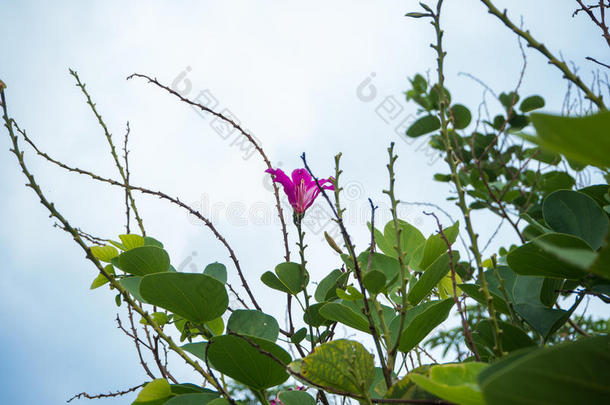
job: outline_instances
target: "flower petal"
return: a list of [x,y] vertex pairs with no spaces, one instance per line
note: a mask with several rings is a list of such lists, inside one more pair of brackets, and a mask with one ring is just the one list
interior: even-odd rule
[[295,169],[292,173],[292,180],[295,185],[301,184],[301,180],[304,180],[305,185],[308,186],[313,182],[315,183],[306,169]]
[[[319,182],[320,186],[325,189],[328,190],[334,190],[334,185],[332,184],[334,180],[332,177],[328,179],[321,179]],[[329,183],[331,184],[326,185],[324,184]]]
[[288,197],[290,204],[294,204],[296,200],[295,185],[291,179],[280,169],[268,169],[264,172],[270,173],[273,177],[273,180],[283,185],[284,191]]

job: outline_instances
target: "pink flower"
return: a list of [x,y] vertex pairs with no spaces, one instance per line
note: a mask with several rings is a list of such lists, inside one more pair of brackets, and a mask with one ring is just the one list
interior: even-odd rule
[[[305,169],[295,169],[292,173],[291,179],[280,169],[267,169],[266,172],[272,175],[274,181],[282,184],[289,201],[296,213],[301,214],[305,212],[313,203],[320,191],[315,181]],[[322,188],[329,190],[334,190],[332,183],[332,178],[327,179],[320,179],[319,183]]]

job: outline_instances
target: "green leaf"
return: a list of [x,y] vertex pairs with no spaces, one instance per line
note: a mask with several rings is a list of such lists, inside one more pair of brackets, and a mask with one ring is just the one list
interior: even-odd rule
[[558,278],[564,278],[577,280],[583,278],[587,273],[583,269],[557,257],[556,255],[549,251],[549,248],[568,249],[579,249],[590,250],[590,247],[581,239],[577,237],[565,234],[550,233],[538,237],[512,251],[507,257],[507,261],[512,270],[517,274]]
[[373,232],[375,240],[376,246],[382,252],[386,255],[395,258],[397,257],[396,252],[394,248],[396,238],[394,236],[391,240],[387,240],[382,232],[376,228],[372,229],[371,223],[367,221],[367,226],[369,230]]
[[[248,341],[243,338],[233,335],[215,336],[209,344],[208,355],[209,360],[214,369],[256,390],[263,390],[283,383],[289,376],[284,367],[268,356],[262,353]],[[291,356],[279,346],[267,340],[251,337],[246,338],[264,351],[272,354],[286,365],[291,362]]]
[[431,17],[431,14],[427,13],[415,12],[408,12],[410,13],[406,13],[405,16],[413,18]]
[[295,295],[302,291],[307,284],[308,278],[300,264],[291,262],[285,262],[276,266],[275,271],[278,278],[287,288],[291,293]]
[[144,276],[148,274],[167,272],[170,266],[170,261],[168,253],[163,249],[153,246],[142,246],[124,252],[119,255],[117,259],[117,264],[120,269],[128,273],[138,276]]
[[115,247],[123,251],[126,250],[124,246],[120,243],[116,241],[112,240],[109,240],[107,241]]
[[123,288],[125,288],[129,293],[133,295],[135,299],[141,302],[146,302],[140,293],[140,284],[143,277],[135,276],[128,277],[122,278],[119,282]]
[[609,196],[610,188],[609,184],[598,184],[579,189],[578,191],[587,195],[590,197],[602,208],[610,203],[606,198],[606,196]]
[[170,386],[167,380],[163,379],[155,379],[145,385],[139,393],[136,399],[131,405],[157,405],[164,404],[172,395]]
[[303,315],[303,319],[305,323],[314,327],[319,327],[328,322],[329,321],[320,314],[320,310],[324,303],[316,303],[318,304],[311,305],[306,309]]
[[339,279],[343,273],[338,269],[333,270],[325,277],[319,282],[315,292],[314,296],[317,302],[323,302],[331,300],[336,297],[335,290],[339,287],[338,283]]
[[[400,339],[399,350],[403,352],[408,352],[418,345],[432,330],[446,320],[454,303],[453,297],[442,301],[430,301],[415,307],[407,311],[404,328]],[[399,316],[392,321],[391,327],[395,330],[399,327]]]
[[438,397],[459,405],[486,405],[477,382],[477,375],[489,365],[484,363],[468,362],[466,363],[448,364],[436,365],[431,367],[429,377],[414,373],[410,374],[412,381],[419,386]]
[[313,397],[307,393],[303,391],[283,391],[279,393],[279,398],[283,405],[315,405],[316,403]]
[[207,403],[209,404],[206,405],[231,405],[231,404],[227,399],[223,398],[217,398],[219,399],[215,399]]
[[371,294],[375,295],[383,291],[387,282],[385,274],[381,271],[377,270],[372,270],[365,273],[363,279],[363,283],[365,287]]
[[208,343],[206,342],[198,342],[194,343],[188,343],[180,347],[184,350],[194,355],[205,362],[206,360],[205,355],[205,351]]
[[571,313],[563,310],[558,310],[549,308],[542,303],[541,298],[542,287],[545,279],[541,277],[525,276],[518,276],[513,286],[514,308],[515,312],[522,318],[537,332],[545,339],[553,333],[566,322]]
[[281,282],[273,272],[267,271],[261,275],[261,280],[264,284],[273,289],[290,294],[290,290]]
[[205,325],[210,332],[215,336],[221,335],[223,333],[224,329],[224,321],[222,317],[218,317],[218,318],[206,322]]
[[419,261],[414,262],[410,263],[410,266],[418,270],[424,270],[430,266],[435,260],[448,250],[447,244],[440,235],[431,235],[426,241],[422,248],[420,253],[421,257]]
[[366,395],[374,378],[374,358],[360,343],[344,339],[339,339],[318,346],[313,353],[304,358],[301,365],[301,374],[316,384],[359,395]]
[[[536,343],[521,329],[511,324],[498,320],[498,327],[502,330],[501,339],[502,351],[509,353],[519,349],[536,345]],[[491,356],[495,345],[495,339],[492,321],[488,319],[484,319],[477,324],[473,335],[473,339],[479,348],[483,345]],[[479,354],[482,355],[481,350],[479,350]]]
[[209,404],[213,401],[219,398],[219,395],[215,393],[190,393],[176,396],[165,402],[165,405],[202,405]]
[[567,320],[568,312],[564,310],[557,310],[549,308],[543,305],[535,305],[524,303],[514,305],[516,313],[520,316],[546,340],[553,333],[563,325]]
[[407,136],[415,138],[429,133],[435,131],[439,129],[441,125],[439,118],[433,115],[428,115],[430,116],[425,116],[417,120],[407,129],[406,134]]
[[353,309],[343,304],[335,302],[328,303],[321,307],[320,313],[324,318],[341,323],[358,330],[368,333],[370,333],[369,324],[366,318],[363,314],[355,312]]
[[208,393],[216,395],[218,398],[219,393],[199,386],[195,384],[189,383],[183,383],[181,384],[170,384],[170,386],[172,393],[178,395],[196,393]]
[[89,248],[94,257],[101,261],[109,263],[114,258],[118,256],[118,250],[112,246],[107,245],[105,246],[93,246]]
[[227,323],[227,329],[232,331],[241,335],[246,335],[265,339],[274,342],[277,340],[279,333],[279,326],[277,320],[271,316],[257,310],[243,310],[239,309],[233,311]]
[[[379,270],[385,275],[386,281],[390,282],[398,279],[400,272],[400,265],[397,259],[377,252],[373,252],[370,267],[370,271]],[[358,262],[361,269],[365,272],[367,271],[370,252],[368,250],[358,255]]]
[[[415,250],[421,245],[425,243],[426,239],[418,229],[412,225],[402,220],[397,220],[398,228],[400,231],[401,251],[405,254],[405,263],[408,264]],[[393,221],[389,221],[386,225],[384,229],[383,239],[388,247],[384,249],[383,245],[379,243],[380,238],[376,235],[376,240],[379,247],[385,254],[394,258],[398,258],[397,253],[395,248],[396,244],[396,232]]]
[[[96,278],[95,278],[90,287],[90,290],[92,290],[100,287],[104,285],[109,282],[108,278],[106,278],[106,276],[101,273],[100,272]],[[110,276],[115,275],[114,267],[110,264],[106,266],[105,265],[104,269]]]
[[426,92],[427,88],[427,82],[425,78],[420,74],[416,74],[413,79],[409,79],[414,89],[420,93]]
[[519,95],[514,92],[511,91],[510,93],[501,93],[498,98],[501,103],[505,108],[507,110],[519,101]]
[[608,217],[595,201],[590,197],[585,194],[576,191],[564,190],[559,190],[547,196],[543,203],[543,213],[545,222],[556,232],[577,236],[584,240],[596,251],[601,245],[604,237],[608,231]]
[[601,276],[607,279],[610,279],[610,233],[606,237],[605,242],[588,270],[593,273]]
[[549,278],[545,278],[542,287],[540,295],[540,300],[542,304],[548,307],[552,308],[556,302],[559,295],[559,292],[564,284],[564,279]]
[[217,280],[207,275],[171,272],[148,275],[142,278],[140,286],[140,293],[147,303],[161,307],[197,324],[201,325],[222,315],[228,307],[228,296],[224,285]]
[[427,391],[421,388],[412,381],[411,376],[415,374],[419,374],[428,377],[431,366],[425,365],[414,369],[397,382],[393,384],[383,398],[392,399],[428,400],[441,400],[438,397],[431,394]]
[[126,251],[131,250],[135,248],[140,247],[145,245],[145,241],[143,237],[139,235],[133,234],[125,234],[121,235],[118,236],[121,240],[123,246]]
[[301,342],[307,335],[307,328],[303,327],[295,332],[293,336],[291,338],[291,342],[297,344]]
[[575,342],[561,344],[546,348],[526,349],[517,352],[495,363],[479,374],[478,380],[487,404],[498,405],[524,405],[528,404],[555,405],[590,404],[605,404],[610,396],[610,366],[610,335],[582,339]]
[[[486,305],[487,303],[486,299],[478,284],[458,284],[458,287],[463,291],[470,297],[474,299],[481,304]],[[508,307],[502,296],[491,292],[493,303],[496,311],[500,312],[504,314],[509,314],[510,312]]]
[[453,177],[449,174],[447,174],[436,173],[433,177],[435,181],[442,182],[450,182],[452,178]]
[[375,367],[375,374],[373,382],[369,389],[369,394],[371,398],[383,398],[387,392],[387,388],[384,376],[383,369],[380,367]]
[[[448,252],[438,257],[423,273],[419,279],[410,289],[407,296],[409,302],[413,305],[417,305],[423,298],[427,296],[430,292],[450,270],[449,261],[449,255]],[[458,258],[454,258],[455,262],[457,262]],[[457,251],[453,254],[457,256]]]
[[563,189],[569,189],[573,187],[575,183],[574,178],[567,173],[563,172],[553,171],[544,174],[539,177],[538,183],[538,187],[542,190],[544,194],[549,194],[555,191]]
[[453,119],[454,127],[459,130],[466,128],[470,124],[472,117],[471,113],[468,108],[463,105],[459,104],[455,104],[450,108],[450,113]]
[[[421,252],[421,258],[418,263],[414,258],[415,262],[411,261],[409,266],[424,270],[430,266],[435,260],[448,250],[447,242],[442,237],[440,234],[432,234],[426,241]],[[444,229],[443,232],[449,243],[453,244],[457,237],[459,229],[459,222],[457,222],[449,227]]]
[[203,273],[212,277],[216,279],[226,285],[227,277],[227,272],[226,267],[223,263],[213,262],[215,263],[208,264],[205,268]]
[[155,246],[161,248],[163,248],[164,247],[162,243],[153,237],[145,236],[144,239],[144,245],[147,246]]
[[[169,318],[164,312],[155,312],[149,315],[154,319],[155,324],[156,323],[160,326],[162,326],[168,323],[170,319]],[[140,320],[140,324],[148,325],[147,319],[143,318]]]
[[336,292],[339,298],[345,301],[359,301],[363,299],[364,297],[362,293],[353,286],[349,285],[345,290],[340,289],[336,289]]
[[585,164],[589,164],[603,168],[610,167],[610,139],[607,135],[610,124],[610,112],[604,111],[596,114],[582,117],[567,117],[533,113],[530,117],[537,131],[537,136],[521,136],[549,150],[562,154],[569,159]]
[[520,107],[521,112],[526,113],[538,109],[545,107],[545,101],[542,97],[537,95],[533,95],[526,98],[521,102]]

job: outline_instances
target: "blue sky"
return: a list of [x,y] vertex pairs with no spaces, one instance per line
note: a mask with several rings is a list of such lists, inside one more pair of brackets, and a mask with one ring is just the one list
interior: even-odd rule
[[[334,154],[343,151],[344,180],[350,187],[349,206],[354,212],[351,228],[359,244],[366,244],[365,209],[367,196],[384,203],[386,146],[397,141],[399,199],[435,202],[456,215],[455,209],[445,200],[446,186],[432,181],[433,172],[444,169],[443,162],[427,156],[421,142],[407,143],[393,129],[416,110],[401,97],[411,75],[434,71],[434,55],[428,45],[434,32],[426,21],[405,19],[404,14],[415,9],[416,1],[253,2],[245,1],[154,1],[56,2],[3,0],[0,12],[0,78],[6,83],[10,112],[40,146],[62,160],[117,178],[103,135],[68,72],[69,67],[79,72],[116,139],[121,139],[127,119],[131,122],[131,163],[133,184],[161,189],[206,211],[234,247],[266,311],[283,319],[281,299],[263,289],[258,276],[282,260],[281,235],[272,217],[272,198],[260,159],[241,149],[234,134],[225,133],[217,124],[142,81],[125,81],[130,72],[148,73],[169,84],[186,85],[180,74],[190,82],[189,97],[212,97],[219,108],[231,111],[260,141],[274,164],[288,170],[301,164],[298,157],[304,150],[319,175],[331,175]],[[111,291],[87,289],[96,272],[70,239],[56,228],[25,183],[9,150],[7,136],[0,137],[1,187],[7,197],[1,200],[0,252],[3,266],[0,282],[2,379],[0,386],[6,404],[60,403],[82,390],[94,393],[130,387],[146,380],[129,340],[115,326],[116,307]],[[447,1],[444,22],[447,52],[447,81],[456,101],[475,107],[481,100],[482,88],[458,72],[471,72],[498,92],[513,89],[522,64],[516,39],[475,0]],[[121,191],[66,173],[36,158],[27,148],[27,161],[47,195],[73,223],[97,235],[111,238],[123,232],[123,199]],[[522,13],[526,26],[553,51],[578,64],[587,82],[593,67],[584,56],[603,57],[601,37],[583,17],[572,19],[573,1],[498,1],[517,21]],[[228,262],[227,254],[208,230],[189,219],[184,212],[154,199],[136,196],[149,233],[164,242],[175,264],[203,266],[214,261]],[[522,87],[523,94],[541,94],[548,100],[547,111],[559,112],[565,89],[560,73],[528,49],[528,68]],[[311,277],[317,279],[338,263],[321,240],[320,228],[308,230]],[[403,217],[430,233],[435,225],[417,209],[404,207]],[[357,87],[374,72],[375,99],[366,103],[357,96]],[[398,118],[390,120],[379,115],[379,104],[386,99],[400,101]],[[483,232],[492,233],[495,223],[485,216],[474,219]],[[192,377],[179,361],[176,374],[187,380]],[[497,242],[511,242],[508,231]],[[128,403],[126,398],[103,403]]]

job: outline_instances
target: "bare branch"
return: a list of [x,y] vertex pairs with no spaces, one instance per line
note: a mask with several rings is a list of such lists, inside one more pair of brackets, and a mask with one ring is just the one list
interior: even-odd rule
[[85,392],[80,393],[75,395],[66,401],[68,403],[76,399],[86,398],[87,399],[99,399],[117,397],[122,396],[135,391],[140,388],[147,384],[143,383],[136,386],[125,390],[99,394],[89,394]]

